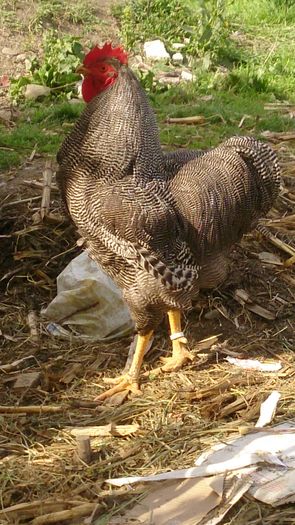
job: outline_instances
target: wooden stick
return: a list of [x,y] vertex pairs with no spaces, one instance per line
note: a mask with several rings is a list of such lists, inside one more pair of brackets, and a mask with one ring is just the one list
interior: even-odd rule
[[46,161],[45,166],[45,168],[43,172],[43,189],[41,205],[40,210],[41,219],[43,220],[45,216],[49,213],[50,205],[50,201],[51,187],[53,172],[52,168],[51,161]]
[[13,201],[5,203],[2,205],[2,209],[20,204],[25,203],[32,202],[30,201],[40,200],[41,198],[41,196],[39,195],[37,196],[31,197],[23,199],[17,200],[18,201]]
[[68,510],[61,511],[43,515],[36,518],[31,521],[31,525],[47,525],[57,523],[62,521],[71,520],[86,516],[92,513],[94,509],[98,510],[103,507],[95,503],[86,503]]
[[27,321],[30,331],[30,336],[31,340],[35,343],[39,343],[40,338],[39,337],[39,322],[37,313],[35,310],[31,310],[28,314],[27,317]]
[[189,116],[191,117],[186,117],[172,118],[168,117],[166,120],[167,123],[176,124],[184,124],[188,125],[195,124],[202,124],[206,122],[206,120],[204,116]]
[[219,416],[221,419],[230,415],[246,407],[247,405],[246,400],[241,397],[240,397],[234,401],[226,406],[220,411]]
[[281,240],[274,235],[264,226],[260,224],[256,225],[256,230],[264,236],[274,245],[279,248],[293,257],[294,255],[295,257],[295,249],[290,246],[286,243]]
[[89,464],[91,461],[92,457],[92,453],[89,436],[85,435],[80,435],[82,436],[77,436],[77,452],[78,456],[84,463]]
[[17,413],[38,414],[42,414],[59,413],[65,411],[70,407],[68,405],[54,406],[50,405],[24,406],[4,406],[0,405],[0,413],[5,414]]
[[[21,184],[29,185],[27,186],[38,188],[42,188],[43,190],[43,183],[36,181],[25,180],[21,182],[23,183]],[[52,184],[51,185],[51,191],[59,191],[56,185]]]
[[0,366],[0,372],[7,373],[13,371],[19,370],[30,366],[34,363],[36,363],[36,358],[32,355],[25,357],[17,360],[11,363],[10,363]]
[[74,506],[81,506],[81,500],[64,500],[49,498],[51,499],[41,500],[43,499],[13,505],[2,509],[0,509],[0,517],[4,516],[11,519],[12,518],[24,517],[25,516],[29,518],[36,516],[36,513],[42,509],[42,511],[48,513],[57,511],[57,509],[62,510],[67,509]]
[[288,267],[294,264],[295,262],[295,255],[293,255],[293,256],[286,260],[284,264],[284,266]]
[[91,437],[106,436],[112,435],[113,436],[124,436],[129,435],[135,432],[139,429],[139,424],[123,425],[116,425],[112,423],[111,424],[100,426],[78,427],[71,427],[64,429],[70,431],[71,435],[76,436],[86,436]]

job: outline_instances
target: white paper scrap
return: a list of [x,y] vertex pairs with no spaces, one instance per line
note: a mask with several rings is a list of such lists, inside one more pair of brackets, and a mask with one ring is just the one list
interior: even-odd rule
[[273,470],[265,470],[263,478],[263,484],[259,478],[259,473],[254,473],[251,477],[254,483],[249,492],[257,499],[265,503],[275,506],[295,501],[295,469],[291,469],[278,472],[274,472]]
[[273,464],[278,464],[282,466],[285,466],[275,454],[271,454],[263,451],[258,451],[257,453],[253,452],[247,453],[243,452],[232,457],[227,460],[191,468],[187,469],[181,469],[154,475],[140,477],[140,476],[117,478],[105,480],[110,484],[118,486],[122,486],[128,484],[132,484],[137,482],[158,481],[172,479],[185,479],[203,477],[213,476],[231,471],[240,470],[251,465],[263,462]]
[[273,391],[268,397],[261,405],[260,410],[260,415],[255,427],[263,427],[271,422],[275,414],[278,402],[281,396],[281,394],[277,391]]
[[261,362],[258,360],[246,359],[242,359],[234,358],[229,356],[225,358],[229,363],[239,367],[243,369],[250,370],[256,370],[266,372],[274,372],[279,371],[282,367],[281,363],[279,362],[267,363]]
[[236,471],[252,465],[256,465],[263,462],[270,464],[279,468],[287,468],[289,460],[293,464],[295,456],[295,424],[288,423],[279,425],[266,431],[251,433],[227,443],[220,443],[211,449],[209,454],[204,453],[196,461],[197,466],[187,469],[181,469],[154,475],[140,477],[140,476],[118,478],[105,480],[110,484],[118,486],[139,482],[152,481],[158,481],[172,479],[184,479],[217,475],[230,471]]

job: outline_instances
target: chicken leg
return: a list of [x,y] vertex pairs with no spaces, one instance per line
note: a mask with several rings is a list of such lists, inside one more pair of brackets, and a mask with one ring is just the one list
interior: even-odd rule
[[115,384],[115,386],[104,392],[95,398],[95,401],[103,401],[107,399],[120,392],[132,392],[136,394],[141,394],[139,383],[139,378],[140,370],[145,352],[148,345],[153,334],[153,330],[144,335],[138,335],[136,346],[134,354],[131,365],[128,372],[119,377],[105,380],[108,383]]
[[187,350],[187,340],[181,330],[181,312],[178,310],[168,310],[168,316],[170,328],[171,333],[170,338],[172,342],[172,357],[164,357],[160,360],[165,363],[163,365],[145,373],[145,375],[151,375],[149,374],[157,375],[163,372],[167,372],[176,371],[180,369],[187,361],[193,361],[194,357],[192,353]]

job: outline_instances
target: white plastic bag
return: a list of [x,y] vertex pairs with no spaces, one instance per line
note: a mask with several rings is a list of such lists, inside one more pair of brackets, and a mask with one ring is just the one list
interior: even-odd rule
[[57,296],[42,313],[51,323],[46,327],[51,334],[67,338],[76,338],[89,341],[107,341],[124,336],[130,332],[134,326],[127,307],[122,298],[121,291],[96,263],[88,256],[87,252],[83,252],[72,260],[57,278]]

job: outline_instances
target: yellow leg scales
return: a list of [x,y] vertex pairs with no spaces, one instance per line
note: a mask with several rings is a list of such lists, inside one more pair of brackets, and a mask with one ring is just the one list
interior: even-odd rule
[[106,379],[105,378],[105,382],[115,384],[115,386],[104,392],[95,398],[95,401],[103,401],[110,398],[115,395],[121,392],[131,392],[137,394],[141,394],[139,383],[139,378],[140,370],[145,352],[153,333],[151,330],[149,333],[143,336],[138,335],[135,352],[132,361],[129,371],[125,374],[116,378]]
[[[172,310],[168,312],[168,316],[171,334],[172,346],[172,356],[166,358],[164,357],[160,360],[165,363],[161,366],[156,368],[149,372],[156,375],[162,372],[170,372],[179,370],[186,362],[194,360],[194,356],[187,348],[187,339],[183,335],[178,337],[179,334],[182,334],[181,325],[181,314],[179,310]],[[172,336],[176,336],[175,340]]]

